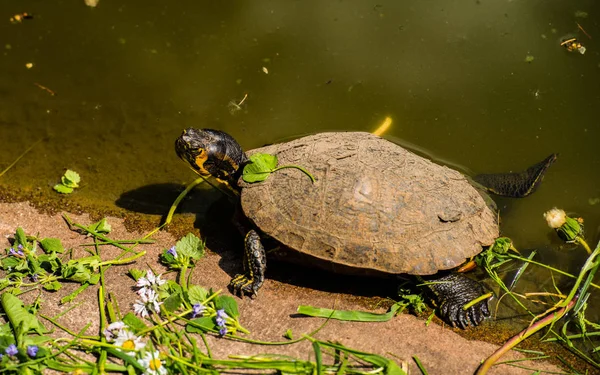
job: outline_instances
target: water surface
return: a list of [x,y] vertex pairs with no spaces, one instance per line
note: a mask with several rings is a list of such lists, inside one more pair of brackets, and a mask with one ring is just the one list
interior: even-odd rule
[[[230,132],[247,149],[305,134],[329,130],[373,130],[389,115],[394,122],[385,137],[415,148],[442,163],[458,167],[469,173],[520,170],[554,152],[561,153],[538,192],[525,200],[499,199],[504,233],[514,239],[518,248],[546,247],[546,259],[576,268],[584,257],[561,249],[541,214],[555,205],[584,218],[590,243],[597,242],[600,222],[600,167],[598,112],[600,101],[600,7],[593,0],[561,1],[534,0],[526,1],[273,1],[235,2],[192,1],[162,2],[101,0],[96,8],[87,7],[83,1],[42,1],[24,0],[3,2],[0,25],[0,169],[5,167],[33,142],[46,138],[0,179],[1,189],[45,196],[45,200],[60,201],[51,189],[67,167],[80,172],[84,186],[68,198],[70,203],[107,210],[123,210],[116,203],[125,194],[142,190],[146,193],[132,196],[151,213],[160,214],[181,186],[196,177],[174,154],[173,143],[184,127],[212,127]],[[570,53],[560,46],[561,37],[575,35],[587,48],[586,54]],[[11,15],[29,11],[35,17],[16,25],[8,21]],[[220,194],[207,193],[206,206]],[[593,39],[579,31],[578,22]],[[55,96],[37,85],[51,89]]]

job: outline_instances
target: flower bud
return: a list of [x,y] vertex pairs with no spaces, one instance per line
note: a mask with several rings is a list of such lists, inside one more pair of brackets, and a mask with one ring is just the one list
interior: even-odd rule
[[551,228],[556,229],[560,228],[566,221],[566,214],[564,210],[556,208],[554,208],[544,213],[544,217],[547,221],[548,224]]
[[567,243],[575,242],[579,238],[583,238],[583,225],[578,220],[568,217],[564,211],[560,209],[554,208],[544,214],[549,226],[555,229],[559,237]]

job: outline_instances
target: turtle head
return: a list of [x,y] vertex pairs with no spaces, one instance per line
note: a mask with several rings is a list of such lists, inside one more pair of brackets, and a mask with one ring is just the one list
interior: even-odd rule
[[188,128],[176,139],[175,144],[176,153],[182,160],[186,161],[195,172],[204,177],[212,176],[235,187],[238,176],[238,172],[248,160],[241,147],[233,137],[226,133],[221,131],[209,129],[200,129]]

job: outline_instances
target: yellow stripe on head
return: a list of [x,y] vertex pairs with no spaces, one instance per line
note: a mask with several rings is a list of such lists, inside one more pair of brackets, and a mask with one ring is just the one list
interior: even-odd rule
[[212,174],[204,168],[204,164],[208,158],[208,154],[205,149],[199,149],[199,154],[196,156],[195,161],[195,165],[197,168],[197,172],[201,175],[205,176],[209,176]]

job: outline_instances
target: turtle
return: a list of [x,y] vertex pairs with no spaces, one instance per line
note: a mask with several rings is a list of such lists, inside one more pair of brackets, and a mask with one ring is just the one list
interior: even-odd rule
[[[205,177],[212,176],[236,193],[238,207],[235,221],[244,233],[244,272],[231,278],[230,289],[237,295],[255,297],[264,282],[267,260],[263,239],[272,240],[282,248],[285,259],[339,273],[384,276],[412,275],[425,283],[442,319],[453,327],[464,328],[477,325],[490,315],[487,298],[464,310],[463,306],[484,294],[483,285],[455,269],[499,238],[499,220],[496,207],[487,192],[512,197],[524,197],[534,192],[557,155],[553,154],[523,172],[479,175],[473,179],[453,169],[433,162],[381,137],[365,132],[323,132],[245,152],[232,136],[220,130],[188,128],[175,140],[176,153],[198,174]],[[252,153],[276,154],[280,164],[299,164],[314,176],[314,182],[297,169],[281,169],[262,182],[250,184],[243,181],[242,172]]]

